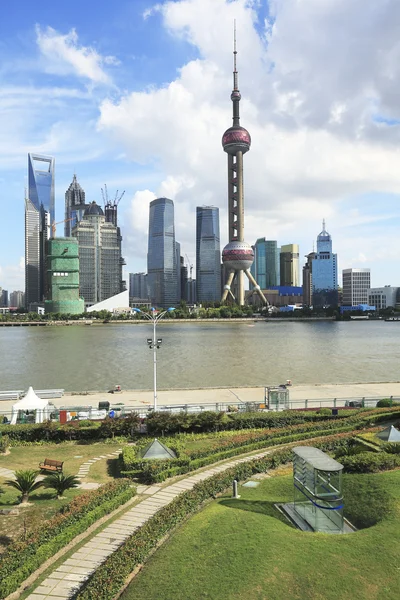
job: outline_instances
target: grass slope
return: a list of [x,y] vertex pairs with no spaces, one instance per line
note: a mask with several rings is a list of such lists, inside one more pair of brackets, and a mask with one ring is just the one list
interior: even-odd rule
[[[256,489],[240,488],[241,500],[233,500],[227,495],[212,503],[182,526],[155,554],[122,596],[123,600],[160,600],[184,599],[241,600],[284,600],[291,599],[336,600],[340,599],[365,600],[379,599],[392,600],[399,598],[400,574],[400,546],[397,541],[400,533],[398,517],[400,500],[400,471],[379,474],[345,476],[345,487],[349,517],[357,518],[358,524],[372,525],[380,518],[380,508],[391,509],[382,521],[352,535],[334,536],[327,534],[303,533],[290,526],[272,505],[276,502],[287,501],[292,499],[292,478],[288,476],[274,477],[264,480]],[[365,515],[358,505],[360,485],[363,493],[372,493],[362,501],[370,507]]]

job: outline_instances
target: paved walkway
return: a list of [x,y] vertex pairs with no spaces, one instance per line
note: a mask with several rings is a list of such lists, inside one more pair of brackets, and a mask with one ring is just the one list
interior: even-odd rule
[[119,547],[130,536],[159,510],[168,504],[181,493],[191,489],[197,483],[240,463],[264,457],[270,450],[264,452],[227,462],[178,481],[168,486],[161,487],[160,485],[144,486],[138,486],[138,495],[148,496],[95,536],[55,570],[28,596],[26,600],[64,600],[70,597],[81,587],[81,583],[95,571],[99,565]]
[[[293,380],[290,389],[290,401],[295,402],[307,399],[317,405],[319,399],[377,397],[400,396],[400,382],[368,382],[311,384],[298,384]],[[264,387],[258,387],[225,388],[183,389],[158,390],[158,402],[159,406],[165,405],[169,406],[173,405],[226,403],[249,402],[255,402],[264,403]],[[90,406],[97,407],[100,401],[108,401],[112,404],[121,403],[133,408],[144,411],[153,406],[153,390],[123,390],[120,394],[110,394],[106,392],[94,392],[78,394],[67,393],[62,397],[49,400],[57,407]],[[0,414],[11,414],[12,406],[16,401],[0,401]],[[285,381],[266,381],[266,386],[285,383]],[[291,379],[289,371],[286,379]]]

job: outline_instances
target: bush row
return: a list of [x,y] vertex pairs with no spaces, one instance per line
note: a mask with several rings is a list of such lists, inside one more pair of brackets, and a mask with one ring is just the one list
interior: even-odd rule
[[[239,446],[228,450],[217,452],[208,456],[194,460],[187,459],[147,460],[132,460],[132,447],[125,447],[121,455],[122,466],[121,471],[124,476],[134,478],[138,478],[144,483],[150,484],[162,482],[171,477],[178,475],[187,473],[211,464],[242,454],[244,450],[243,446]],[[249,452],[260,449],[283,444],[296,442],[316,437],[314,431],[283,436],[270,439],[265,439],[245,446],[245,452]],[[353,432],[354,428],[348,425],[344,425],[335,429],[335,434]],[[318,436],[332,436],[332,429],[318,432]]]
[[[76,600],[112,600],[125,583],[127,577],[139,564],[143,563],[162,538],[189,515],[197,511],[203,502],[228,488],[234,479],[241,481],[246,480],[256,473],[263,472],[269,469],[273,469],[292,460],[292,452],[289,448],[274,451],[261,459],[256,459],[241,463],[194,486],[192,490],[182,493],[167,506],[161,509],[152,517],[109,557],[84,583],[82,588],[72,597]],[[313,440],[312,445],[325,450],[332,450],[346,443],[354,434],[334,435],[322,440]]]
[[0,599],[15,591],[24,580],[47,560],[96,521],[126,502],[136,493],[129,480],[123,479],[106,484],[97,490],[77,496],[69,503],[63,506],[59,512],[40,526],[29,531],[25,539],[21,539],[11,544],[0,557]]
[[391,454],[384,452],[363,452],[356,455],[341,457],[340,460],[344,467],[345,472],[350,473],[375,473],[381,471],[393,469],[400,466],[400,456],[397,454]]
[[[310,411],[292,411],[277,412],[223,413],[208,411],[200,413],[179,413],[157,412],[150,414],[146,420],[148,435],[169,435],[183,432],[192,433],[247,429],[284,427],[298,423],[314,422],[327,419],[327,414]],[[342,411],[331,419],[346,418],[350,416],[347,411]]]
[[86,420],[84,426],[78,421],[72,421],[66,424],[61,424],[49,421],[39,424],[0,425],[0,434],[7,434],[11,445],[16,442],[54,442],[73,441],[77,440],[82,441],[95,441],[106,438],[113,438],[116,436],[130,436],[136,433],[138,424],[140,420],[136,414],[132,414],[125,418],[107,418],[100,422],[91,423],[90,426]]

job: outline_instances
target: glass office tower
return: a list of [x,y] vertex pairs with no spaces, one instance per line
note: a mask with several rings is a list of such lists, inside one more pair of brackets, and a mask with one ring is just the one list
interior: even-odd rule
[[[259,238],[254,246],[253,246],[255,258],[251,268],[251,272],[263,291],[273,286],[280,286],[280,249],[277,244],[277,241],[271,240],[267,240],[264,238]],[[251,284],[250,289],[254,288]]]
[[323,222],[323,228],[317,239],[317,250],[312,260],[312,304],[314,307],[331,306],[336,306],[338,303],[338,283],[337,260],[337,255],[332,252],[332,240],[330,235],[325,228],[325,219]]
[[151,301],[154,306],[165,308],[177,306],[178,301],[178,289],[176,257],[177,257],[175,237],[174,216],[174,205],[173,201],[167,198],[159,198],[150,202],[148,249],[147,261],[148,271],[148,284]]
[[47,240],[50,236],[50,226],[55,220],[54,173],[54,158],[31,153],[28,153],[28,196],[25,200],[25,267],[26,305],[29,309],[30,303],[38,303],[43,301],[45,296],[46,268],[45,263]]
[[219,208],[211,206],[196,207],[196,266],[197,302],[219,302],[221,297],[221,264],[220,241],[219,216]]

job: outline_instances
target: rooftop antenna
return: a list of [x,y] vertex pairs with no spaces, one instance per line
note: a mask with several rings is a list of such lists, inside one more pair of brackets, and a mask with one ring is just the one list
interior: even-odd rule
[[233,52],[234,58],[234,68],[233,72],[234,78],[234,91],[238,91],[238,76],[236,60],[237,55],[236,40],[236,19],[234,19],[234,48]]

